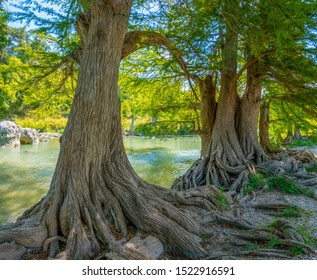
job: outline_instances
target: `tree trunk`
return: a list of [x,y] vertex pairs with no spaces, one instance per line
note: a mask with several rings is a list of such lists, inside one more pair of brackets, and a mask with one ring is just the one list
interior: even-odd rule
[[291,143],[294,139],[293,132],[292,134],[292,130],[289,126],[286,137],[283,142],[287,144]]
[[199,79],[198,83],[199,87],[200,95],[201,99],[200,106],[201,118],[202,126],[199,132],[201,139],[201,156],[208,154],[208,149],[211,138],[212,133],[216,115],[217,104],[216,101],[216,83],[212,75],[208,75],[203,79]]
[[157,113],[156,112],[152,114],[151,119],[151,127],[152,129],[156,127],[155,126],[157,121]]
[[117,83],[122,46],[132,1],[109,0],[111,1],[92,1],[89,26],[86,27],[83,53],[76,92],[70,117],[61,140],[61,147],[59,157],[48,194],[37,204],[25,212],[16,223],[0,228],[0,243],[12,241],[27,248],[49,248],[50,257],[73,259],[90,259],[104,249],[114,249],[128,239],[128,225],[142,231],[151,233],[158,237],[167,247],[184,255],[188,258],[197,258],[206,253],[200,245],[199,235],[204,231],[197,220],[193,219],[189,211],[185,212],[176,208],[192,205],[211,210],[211,203],[216,203],[211,194],[212,188],[203,188],[193,193],[173,191],[149,184],[140,179],[131,167],[124,149],[120,120],[120,106]]
[[262,88],[262,73],[257,61],[250,65],[247,69],[247,81],[246,88],[245,92],[240,101],[239,106],[237,120],[237,129],[239,136],[239,140],[242,150],[248,161],[255,163],[261,163],[264,159],[264,153],[259,143],[258,136],[258,123],[260,107],[260,103]]
[[269,137],[269,133],[270,115],[270,111],[269,104],[262,104],[260,108],[260,112],[259,129],[259,134],[261,147],[267,152],[270,152],[271,150],[270,142]]
[[301,140],[302,139],[302,135],[301,134],[300,129],[295,126],[294,131],[294,139],[297,140]]
[[134,129],[135,119],[135,115],[136,114],[132,113],[131,120],[131,122],[129,130],[129,135],[134,135]]
[[235,194],[247,178],[248,171],[245,164],[247,160],[241,148],[236,130],[236,115],[238,102],[237,87],[237,57],[238,37],[236,31],[234,30],[235,20],[233,16],[237,3],[236,1],[225,1],[224,6],[224,14],[229,15],[226,18],[226,32],[224,36],[224,46],[222,56],[222,70],[220,84],[220,91],[215,121],[208,149],[208,155],[205,155],[192,166],[185,175],[179,178],[173,183],[172,188],[180,190],[199,186],[212,184],[230,191]]

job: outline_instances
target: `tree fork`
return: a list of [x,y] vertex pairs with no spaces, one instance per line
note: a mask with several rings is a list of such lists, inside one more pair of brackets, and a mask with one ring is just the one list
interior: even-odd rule
[[247,80],[246,89],[244,94],[240,99],[238,108],[237,115],[236,127],[239,139],[240,144],[244,154],[247,160],[257,164],[261,163],[265,159],[265,155],[259,143],[258,138],[258,123],[260,108],[260,103],[262,90],[262,86],[263,72],[259,61],[255,59],[251,56],[248,60],[254,62],[251,64],[247,62]]

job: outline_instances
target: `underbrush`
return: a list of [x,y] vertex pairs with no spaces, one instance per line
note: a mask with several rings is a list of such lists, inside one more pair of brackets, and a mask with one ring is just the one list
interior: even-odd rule
[[31,117],[27,117],[22,119],[16,118],[15,121],[19,126],[26,128],[33,128],[41,132],[56,132],[61,133],[63,132],[67,122],[67,118],[59,116],[49,116],[51,117],[47,117],[40,119],[36,119]]
[[296,184],[291,180],[285,177],[281,176],[272,176],[272,175],[265,177],[261,174],[249,175],[249,177],[247,182],[243,188],[243,193],[250,193],[250,192],[263,189],[263,191],[271,191],[276,190],[287,194],[296,195],[303,195],[312,198],[314,197],[314,192],[310,189],[306,187],[300,186]]
[[315,145],[314,141],[310,140],[311,139],[307,140],[302,140],[303,139],[299,140],[293,140],[291,143],[287,144],[287,147],[291,148],[298,147],[313,147]]
[[161,121],[163,122],[158,122],[154,124],[147,123],[145,124],[140,124],[136,126],[134,132],[137,134],[141,134],[147,136],[168,135],[189,135],[192,128],[190,127],[192,126],[190,122],[186,123],[171,122],[167,121]]

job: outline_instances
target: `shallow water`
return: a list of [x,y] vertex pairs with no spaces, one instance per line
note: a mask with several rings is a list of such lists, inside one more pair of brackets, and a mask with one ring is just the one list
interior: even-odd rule
[[[0,225],[13,221],[27,209],[34,204],[47,193],[50,182],[55,166],[59,149],[59,142],[52,140],[50,142],[33,145],[24,145],[19,148],[9,149],[0,149]],[[166,187],[170,187],[175,178],[184,173],[187,169],[199,156],[200,142],[198,137],[188,138],[183,138],[147,139],[139,137],[126,137],[124,141],[127,153],[132,165],[140,177],[151,183]]]

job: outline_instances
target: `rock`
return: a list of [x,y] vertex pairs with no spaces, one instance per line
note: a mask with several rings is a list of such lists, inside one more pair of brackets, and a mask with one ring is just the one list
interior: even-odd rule
[[41,143],[42,142],[46,142],[50,139],[58,139],[63,135],[59,133],[50,133],[46,132],[48,133],[39,133],[38,135]]
[[18,125],[11,121],[1,121],[0,124],[0,148],[8,148],[19,147],[20,145],[21,128]]
[[39,142],[48,142],[49,139],[45,136],[41,136],[39,140],[41,141]]
[[21,134],[20,143],[23,144],[35,144],[39,143],[39,141],[38,134],[36,130],[31,128],[22,128],[21,130]]
[[4,243],[0,244],[0,260],[19,260],[26,252],[26,248],[22,246],[15,243],[16,242],[13,242],[9,243]]

